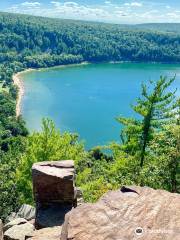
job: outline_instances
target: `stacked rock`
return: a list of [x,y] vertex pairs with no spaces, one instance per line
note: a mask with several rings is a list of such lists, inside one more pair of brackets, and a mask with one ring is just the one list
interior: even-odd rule
[[64,221],[65,214],[70,211],[73,207],[77,205],[76,192],[74,181],[75,177],[74,161],[70,160],[66,160],[64,161],[59,161],[43,162],[34,164],[32,168],[33,185],[34,197],[36,204],[36,214],[35,223],[36,229],[39,229],[48,227],[52,227],[61,225]]

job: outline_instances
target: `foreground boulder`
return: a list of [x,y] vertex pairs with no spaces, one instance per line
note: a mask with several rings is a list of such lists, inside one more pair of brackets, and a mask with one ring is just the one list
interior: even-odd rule
[[33,165],[32,170],[33,184],[34,196],[36,203],[36,217],[35,224],[37,229],[49,227],[58,226],[63,223],[65,214],[72,209],[73,206],[77,204],[76,201],[76,193],[74,183],[75,172],[74,167],[74,162],[71,160],[67,160],[63,161],[57,161],[45,162],[37,163]]
[[150,240],[180,240],[180,194],[174,194],[161,190],[155,190],[145,187],[133,187],[127,188],[123,187],[120,191],[111,191],[106,194],[95,204],[84,204],[74,209],[69,213],[66,216],[65,222],[62,229],[61,240],[129,240],[135,239]]
[[0,221],[0,240],[3,240],[3,224],[1,218]]

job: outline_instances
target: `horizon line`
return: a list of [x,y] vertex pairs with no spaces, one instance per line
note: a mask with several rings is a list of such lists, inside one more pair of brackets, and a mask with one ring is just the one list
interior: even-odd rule
[[141,25],[156,24],[170,24],[168,25],[175,24],[180,24],[180,22],[150,22],[134,23],[135,24],[131,23],[118,23],[107,21],[108,22],[100,20],[99,21],[97,20],[87,20],[71,18],[64,18],[60,17],[62,18],[48,16],[36,15],[24,13],[18,13],[6,11],[0,10],[0,13],[2,13],[16,15],[21,15],[35,17],[45,18],[57,20],[61,20],[74,21],[80,22],[97,23],[105,24],[116,25],[133,26]]

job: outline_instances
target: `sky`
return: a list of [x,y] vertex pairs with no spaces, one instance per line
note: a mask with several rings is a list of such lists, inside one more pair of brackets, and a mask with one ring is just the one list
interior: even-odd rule
[[78,0],[63,1],[59,0],[0,0],[0,11],[28,14],[42,16],[58,18],[85,20],[106,22],[113,23],[129,24],[146,23],[151,23],[156,22],[160,23],[165,22],[175,22],[180,23],[180,0],[164,0],[160,1],[152,0],[149,1],[133,0]]

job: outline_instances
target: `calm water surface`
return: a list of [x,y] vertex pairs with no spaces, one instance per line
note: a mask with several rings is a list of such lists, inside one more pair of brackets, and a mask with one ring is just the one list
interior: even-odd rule
[[27,123],[27,127],[31,130],[39,130],[41,125],[41,118],[46,117],[53,119],[57,126],[62,131],[79,132],[80,138],[84,140],[87,148],[98,145],[103,145],[114,140],[119,141],[120,130],[122,126],[116,122],[115,117],[122,115],[128,117],[135,116],[130,106],[131,104],[135,103],[136,98],[140,95],[141,90],[140,86],[143,81],[154,80],[159,79],[160,75],[166,75],[170,77],[176,75],[176,81],[171,88],[178,88],[177,94],[180,95],[180,65],[144,64],[119,63],[117,64],[96,64],[56,68],[24,73],[22,75],[25,87],[25,93],[22,104],[22,113]]

